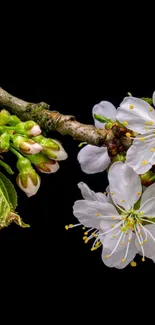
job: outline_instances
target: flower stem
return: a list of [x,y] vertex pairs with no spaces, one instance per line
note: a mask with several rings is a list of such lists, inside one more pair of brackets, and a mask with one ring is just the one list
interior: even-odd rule
[[18,152],[14,147],[13,145],[10,145],[10,151],[14,153],[17,157],[18,158],[20,158],[24,156]]

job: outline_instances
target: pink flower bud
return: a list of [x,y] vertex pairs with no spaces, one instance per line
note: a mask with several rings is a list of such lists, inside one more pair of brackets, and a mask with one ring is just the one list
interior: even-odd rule
[[38,136],[41,132],[40,126],[39,125],[35,125],[29,130],[28,135],[31,136]]
[[30,197],[36,194],[40,186],[40,178],[37,174],[37,181],[36,184],[37,182],[36,186],[29,175],[27,178],[27,181],[25,185],[25,187],[22,181],[21,175],[19,174],[17,178],[17,183],[19,187],[20,187],[22,191],[23,190],[28,197]]
[[41,164],[37,166],[36,164],[36,168],[41,172],[46,173],[54,173],[59,169],[59,165],[56,161],[52,160],[50,160],[50,162],[41,163]]

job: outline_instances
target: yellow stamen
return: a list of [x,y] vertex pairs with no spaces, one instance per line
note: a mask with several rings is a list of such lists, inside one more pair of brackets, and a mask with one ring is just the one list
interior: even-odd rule
[[125,120],[123,124],[125,125],[128,125],[128,122],[126,121]]
[[140,195],[141,193],[142,192],[137,192],[137,195]]
[[87,236],[83,236],[83,240],[87,239]]
[[131,108],[129,109],[133,109],[134,107],[135,106],[131,104],[129,107]]
[[106,195],[108,193],[106,191],[102,194]]
[[149,109],[150,113],[153,109],[151,106]]
[[108,258],[111,256],[107,255],[104,257]]
[[142,162],[142,166],[143,165],[147,164],[147,160],[143,160]]
[[114,224],[113,225],[112,223],[111,228],[114,228]]
[[82,227],[83,230],[85,230],[85,227]]
[[110,192],[111,195],[114,195],[114,192]]
[[84,235],[88,235],[88,234],[87,230],[85,233],[84,231]]
[[126,243],[122,242],[121,241],[121,245],[124,245]]
[[122,215],[121,220],[125,220],[127,218],[123,216]]
[[131,133],[127,132],[126,135],[126,137],[130,138],[131,137]]
[[145,258],[142,258],[142,261],[145,262]]
[[143,141],[145,140],[145,137],[141,137],[140,140]]
[[131,240],[129,239],[126,241],[131,242]]
[[93,247],[92,246],[91,251],[95,251],[97,248],[98,247]]
[[149,130],[149,128],[147,127],[145,127],[145,130]]
[[121,200],[121,202],[125,202],[125,200]]
[[152,152],[154,152],[155,150],[155,148],[152,147],[150,150]]
[[98,242],[96,242],[95,246],[97,249],[100,245],[101,243],[99,240]]
[[112,216],[112,220],[116,219],[116,216]]
[[153,121],[150,121],[149,124],[152,125],[153,123]]
[[125,259],[123,259],[120,261],[124,263],[125,261]]
[[69,225],[65,225],[65,229],[68,230],[69,229]]
[[73,224],[69,224],[69,228],[72,228],[73,226]]
[[144,242],[145,244],[147,241],[147,239],[145,239]]
[[129,264],[133,267],[136,267],[137,265],[137,263],[133,261]]
[[116,235],[113,235],[112,238],[116,238]]
[[88,243],[89,239],[87,237],[84,242],[86,245]]
[[140,246],[143,246],[143,243],[141,243]]
[[98,213],[97,212],[96,216],[100,216],[102,214]]
[[93,233],[92,235],[95,239],[96,237],[97,239],[98,235]]

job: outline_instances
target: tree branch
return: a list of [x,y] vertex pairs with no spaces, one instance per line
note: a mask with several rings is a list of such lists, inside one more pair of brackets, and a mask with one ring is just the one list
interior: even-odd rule
[[106,143],[106,140],[113,138],[112,131],[106,130],[98,129],[91,125],[86,125],[81,123],[76,120],[74,116],[64,115],[56,111],[49,111],[50,106],[43,102],[36,104],[27,102],[17,98],[13,96],[1,88],[0,89],[0,106],[6,108],[11,113],[16,115],[23,121],[29,120],[33,120],[39,124],[42,129],[46,131],[57,131],[64,135],[71,135],[74,139],[87,142],[87,143],[98,146],[101,146]]

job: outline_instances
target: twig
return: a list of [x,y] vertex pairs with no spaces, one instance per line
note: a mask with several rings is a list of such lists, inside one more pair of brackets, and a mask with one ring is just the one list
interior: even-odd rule
[[74,139],[87,142],[87,143],[92,144],[97,146],[101,146],[106,143],[106,140],[113,138],[112,132],[110,131],[95,128],[93,125],[86,125],[76,121],[75,117],[68,115],[64,115],[56,111],[49,111],[50,106],[43,102],[36,104],[27,102],[13,96],[1,88],[0,89],[0,106],[6,108],[11,113],[16,115],[23,121],[29,120],[33,120],[39,124],[42,130],[49,131],[57,131],[63,135],[71,135]]

